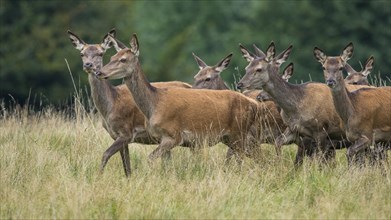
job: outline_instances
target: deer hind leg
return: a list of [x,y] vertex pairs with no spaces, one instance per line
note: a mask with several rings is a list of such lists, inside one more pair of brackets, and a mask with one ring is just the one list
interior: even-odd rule
[[228,150],[226,155],[225,164],[228,164],[231,160],[234,155],[238,164],[241,164],[242,163],[244,155],[245,155],[244,144],[245,143],[244,138],[240,137],[238,138],[227,138],[223,140],[223,143],[227,145],[228,146]]
[[128,147],[129,139],[121,137],[120,137],[115,140],[115,142],[103,153],[100,170],[102,173],[108,161],[113,155],[119,151],[120,151],[124,169],[125,171],[126,176],[129,176],[131,172]]
[[176,146],[177,143],[178,145],[178,141],[173,138],[168,136],[164,136],[161,140],[159,145],[149,156],[149,160],[152,161],[160,157],[167,156],[167,153],[170,153],[170,150]]

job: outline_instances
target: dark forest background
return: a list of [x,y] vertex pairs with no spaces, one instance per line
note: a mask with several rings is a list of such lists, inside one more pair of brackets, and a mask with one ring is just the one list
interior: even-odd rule
[[[37,0],[32,1],[12,0],[0,0],[0,99],[4,104],[17,103],[24,104],[29,97],[29,104],[44,106],[48,104],[59,106],[67,104],[75,91],[65,59],[67,60],[78,89],[88,91],[87,75],[83,71],[79,52],[71,44],[66,31],[70,29],[88,43],[99,43],[107,32],[115,27],[117,31],[117,38],[128,44],[131,34],[138,33],[141,60],[145,73],[150,81],[180,80],[191,83],[198,67],[191,53],[195,53],[210,65],[214,65],[229,53],[235,53],[228,69],[222,73],[223,78],[232,86],[244,72],[246,64],[238,48],[239,42],[250,49],[254,43],[265,51],[271,40],[275,42],[278,53],[292,44],[294,48],[287,63],[294,62],[295,72],[291,82],[298,83],[312,80],[323,82],[322,68],[313,57],[313,46],[321,47],[328,55],[339,55],[342,49],[350,42],[354,43],[355,49],[353,57],[349,62],[355,69],[361,69],[360,63],[364,63],[371,54],[375,56],[375,66],[371,77],[379,76],[383,79],[390,78],[391,64],[391,0],[355,1],[330,0],[318,1],[303,0],[215,1],[176,1],[172,0],[150,1],[111,1]],[[113,48],[105,56],[106,63],[114,52]]]

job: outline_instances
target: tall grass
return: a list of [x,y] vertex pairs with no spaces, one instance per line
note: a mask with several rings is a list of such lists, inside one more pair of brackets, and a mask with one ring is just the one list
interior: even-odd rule
[[75,105],[77,114],[70,116],[63,112],[58,112],[50,108],[32,114],[26,109],[8,111],[2,107],[0,126],[0,219],[33,219],[42,218],[81,219],[158,218],[233,219],[276,218],[280,219],[303,218],[308,219],[317,218],[340,219],[350,218],[391,219],[391,182],[390,167],[388,163],[384,173],[378,168],[368,167],[360,169],[348,169],[343,150],[338,152],[335,163],[329,166],[321,166],[315,161],[305,160],[303,167],[297,170],[293,168],[295,145],[284,147],[282,160],[276,158],[273,146],[262,145],[262,157],[257,163],[246,159],[240,168],[235,162],[224,166],[224,159],[227,148],[222,144],[202,150],[195,154],[184,148],[174,148],[171,161],[158,161],[152,164],[147,162],[148,154],[157,146],[130,145],[131,163],[133,171],[130,180],[125,177],[119,155],[115,155],[109,162],[104,173],[100,175],[99,168],[102,154],[113,141],[103,129],[98,116],[82,110],[82,105]]

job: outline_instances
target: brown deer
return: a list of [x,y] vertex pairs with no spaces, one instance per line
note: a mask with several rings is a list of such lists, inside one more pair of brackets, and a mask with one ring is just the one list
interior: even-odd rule
[[[279,136],[286,126],[284,124],[274,102],[270,99],[266,100],[267,93],[260,90],[247,90],[242,93],[246,96],[256,100],[261,95],[265,99],[258,103],[260,111],[258,113],[259,118],[257,122],[253,124],[251,131],[251,137],[255,148],[257,142],[260,143],[274,143],[274,139]],[[226,69],[232,57],[232,53],[213,66],[209,66],[200,58],[193,53],[193,55],[199,67],[199,72],[195,75],[194,80],[193,88],[204,89],[224,90],[228,90],[228,87],[220,75],[222,71]],[[285,71],[283,78],[288,80],[292,74],[292,69],[290,64]],[[268,49],[266,60],[274,57],[274,43]],[[263,53],[259,48],[254,45],[258,54]]]
[[278,75],[279,66],[288,58],[292,48],[291,46],[270,61],[266,61],[263,57],[256,56],[240,45],[240,48],[244,57],[249,63],[246,69],[246,73],[238,84],[238,88],[251,89],[262,89],[268,93],[282,110],[281,115],[283,120],[288,127],[280,137],[276,141],[276,147],[280,149],[281,145],[293,142],[298,145],[298,151],[296,156],[295,165],[301,164],[304,155],[308,151],[312,151],[312,149],[307,149],[305,145],[307,145],[314,141],[317,147],[326,159],[334,155],[334,151],[329,149],[330,140],[343,140],[344,133],[340,125],[340,119],[333,106],[331,94],[327,86],[321,83],[311,82],[297,85],[288,83]]
[[346,78],[344,80],[346,84],[361,85],[369,85],[369,83],[367,77],[370,73],[373,68],[374,60],[375,59],[368,59],[365,66],[361,71],[357,71],[352,68],[348,63],[346,63],[345,68],[348,74]]
[[[103,154],[100,169],[102,173],[104,168],[111,156],[120,151],[124,169],[126,176],[130,176],[131,170],[129,157],[128,144],[135,142],[143,144],[157,144],[157,140],[153,139],[145,130],[145,117],[138,108],[133,98],[126,85],[113,86],[108,80],[100,80],[93,74],[102,68],[103,56],[108,48],[112,47],[112,43],[108,39],[109,34],[115,35],[115,30],[113,29],[104,37],[102,43],[98,44],[88,44],[75,34],[68,30],[69,37],[74,47],[79,50],[83,63],[83,69],[88,74],[88,78],[91,89],[91,93],[94,104],[103,119],[102,124],[105,129],[115,141]],[[190,88],[189,84],[181,82],[161,82],[152,84],[157,87],[168,87],[172,86],[177,87]]]
[[[244,155],[246,138],[249,129],[256,116],[257,108],[257,103],[241,94],[227,90],[203,90],[172,88],[158,88],[150,84],[146,78],[142,70],[139,59],[139,46],[137,37],[134,33],[130,41],[130,48],[123,49],[113,56],[108,64],[104,66],[101,70],[96,72],[97,77],[104,79],[111,79],[124,78],[125,82],[133,96],[137,104],[146,117],[148,128],[152,134],[160,139],[160,145],[149,156],[150,160],[154,160],[181,143],[208,140],[209,144],[221,141],[226,144],[239,159]],[[114,44],[118,41],[113,37],[109,36]]]
[[198,65],[200,70],[199,71],[194,77],[194,82],[192,88],[197,89],[201,89],[224,90],[229,90],[229,88],[226,84],[222,78],[220,74],[222,71],[226,69],[230,62],[232,57],[232,53],[231,53],[214,66],[209,66],[200,58],[193,53],[193,55]]
[[[375,142],[386,142],[390,143],[391,139],[391,87],[364,88],[353,92],[348,90],[344,80],[342,72],[346,65],[346,63],[351,57],[353,53],[353,44],[349,43],[344,49],[340,56],[327,57],[322,50],[316,47],[314,49],[314,56],[322,65],[324,71],[324,75],[327,86],[330,88],[334,104],[336,111],[342,120],[347,139],[354,144],[348,148],[347,156],[350,163],[357,153],[369,148]],[[367,62],[367,65],[372,65],[374,57],[370,57]]]

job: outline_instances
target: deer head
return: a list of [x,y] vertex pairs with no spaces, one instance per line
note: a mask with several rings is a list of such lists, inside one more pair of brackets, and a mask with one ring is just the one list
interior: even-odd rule
[[369,83],[367,77],[370,73],[373,68],[374,62],[374,58],[372,55],[366,62],[365,66],[361,71],[357,71],[352,68],[347,62],[344,69],[347,71],[348,75],[345,79],[345,83],[347,84],[360,85],[369,85]]
[[107,49],[108,49],[114,45],[109,41],[109,37],[110,35],[115,36],[116,32],[114,28],[110,32],[105,35],[101,43],[102,44],[89,44],[85,43],[82,39],[75,34],[73,33],[69,30],[67,31],[69,35],[71,42],[76,49],[80,51],[80,54],[82,59],[83,65],[83,69],[86,73],[91,74],[92,74],[99,70],[102,66],[103,60],[103,56]]
[[335,88],[337,84],[337,82],[343,81],[343,74],[342,72],[345,67],[346,63],[351,57],[353,54],[353,44],[349,43],[343,50],[340,56],[330,57],[326,56],[324,52],[320,49],[317,47],[314,48],[314,55],[316,59],[317,60],[322,64],[324,75],[325,80],[327,85],[331,88]]
[[[240,44],[240,49],[244,58],[250,63],[245,67],[246,73],[237,85],[237,89],[262,89],[263,85],[269,82],[269,68],[279,68],[287,59],[292,49],[292,45],[282,52],[277,56],[273,58],[269,56],[260,54],[261,56],[254,55],[241,45]],[[268,51],[274,51],[275,47],[273,41],[269,46]],[[273,52],[269,52],[269,54],[274,54]]]
[[194,81],[193,88],[201,89],[216,89],[214,90],[223,89],[228,89],[228,88],[224,83],[220,75],[221,72],[226,69],[230,62],[233,54],[231,53],[214,66],[208,66],[206,63],[193,53],[193,55],[198,65],[200,70],[199,71],[194,77]]
[[119,52],[111,57],[110,62],[103,67],[100,71],[96,71],[96,76],[100,78],[109,79],[119,79],[124,78],[131,75],[134,71],[138,63],[139,51],[139,45],[138,40],[136,34],[133,34],[130,40],[130,48],[125,47],[122,43],[109,34],[108,39]]
[[[289,63],[287,67],[286,66],[283,72],[283,75],[280,77],[287,82],[292,77],[294,68],[294,64],[293,63]],[[267,92],[262,90],[257,97],[256,97],[258,101],[263,101],[272,100],[272,98]]]

